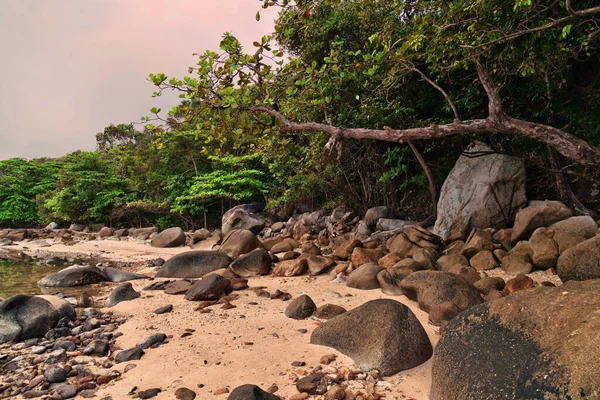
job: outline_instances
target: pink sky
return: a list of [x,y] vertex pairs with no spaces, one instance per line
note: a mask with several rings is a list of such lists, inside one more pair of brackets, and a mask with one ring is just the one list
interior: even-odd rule
[[254,40],[272,31],[276,9],[263,10],[261,21],[256,23],[255,15],[263,1],[250,0],[210,1],[204,0],[20,0],[16,1],[0,1],[0,48],[2,61],[0,65],[0,158],[23,157],[59,156],[78,149],[93,150],[95,134],[111,123],[137,122],[153,106],[168,108],[178,100],[174,96],[158,99],[151,98],[153,86],[145,80],[149,73],[161,72],[180,77],[187,73],[187,67],[196,63],[192,55],[208,49],[217,50],[223,32],[230,31],[248,48]]

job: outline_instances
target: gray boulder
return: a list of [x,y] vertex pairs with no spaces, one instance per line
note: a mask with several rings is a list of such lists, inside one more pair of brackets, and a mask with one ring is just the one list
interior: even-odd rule
[[65,317],[70,320],[74,320],[76,316],[76,312],[73,306],[67,301],[57,296],[51,295],[39,295],[35,297],[41,298],[47,301],[55,308],[59,315],[59,320]]
[[113,290],[105,301],[105,305],[108,307],[112,307],[121,302],[135,299],[140,297],[140,293],[134,290],[131,283],[127,282],[120,284]]
[[262,211],[263,207],[255,203],[249,204],[239,205],[227,211],[222,218],[222,229],[223,235],[227,235],[231,231],[235,229],[241,229],[248,230],[258,235],[265,225],[265,222],[257,215],[254,213]]
[[271,257],[267,251],[263,249],[255,249],[250,252],[240,257],[231,263],[229,270],[239,277],[245,278],[269,274],[272,263]]
[[159,233],[152,238],[151,243],[151,247],[162,248],[169,248],[183,246],[186,242],[186,237],[184,231],[179,227],[174,227],[165,230]]
[[434,232],[443,238],[452,240],[463,239],[475,228],[503,228],[510,225],[516,212],[526,204],[526,196],[525,185],[526,177],[523,159],[502,154],[494,153],[492,148],[481,142],[474,142],[457,161],[443,185],[440,194]]
[[211,251],[197,250],[179,254],[166,261],[156,274],[157,277],[192,278],[199,278],[207,274],[226,267],[231,263],[231,259],[228,255],[218,251]]
[[233,258],[236,258],[243,254],[248,253],[257,248],[262,248],[264,247],[253,232],[248,230],[236,229],[237,230],[232,230],[224,237],[219,250]]
[[8,341],[20,341],[33,338],[42,338],[51,329],[55,327],[60,318],[59,313],[52,304],[43,298],[25,295],[16,295],[0,302],[0,343],[4,343]]
[[37,284],[41,287],[67,287],[87,285],[107,281],[107,277],[105,273],[97,267],[89,266],[73,265],[75,266],[68,267],[54,274],[49,275],[41,279]]
[[311,336],[311,344],[321,345],[331,347],[352,358],[355,363],[362,369],[368,371],[374,369],[378,370],[382,376],[389,376],[404,370],[416,367],[429,359],[433,352],[431,344],[425,331],[416,317],[408,307],[399,302],[387,299],[379,299],[370,301],[352,310],[334,317],[315,329]]
[[597,315],[600,302],[600,279],[582,282],[570,282],[560,287],[539,287],[514,293],[509,296],[474,307],[452,319],[444,329],[437,345],[433,362],[431,400],[528,399],[596,399],[600,391],[600,365],[597,361],[600,357],[600,320]]

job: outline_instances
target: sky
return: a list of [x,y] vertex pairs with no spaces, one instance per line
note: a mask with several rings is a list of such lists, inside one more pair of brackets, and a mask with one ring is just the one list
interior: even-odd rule
[[149,73],[163,72],[170,76],[183,77],[196,60],[192,53],[200,53],[208,49],[217,50],[223,32],[231,31],[250,52],[253,40],[272,32],[276,12],[274,8],[261,11],[261,19],[258,23],[254,17],[263,1],[255,0],[0,0],[0,160],[13,157],[31,158],[60,156],[79,149],[94,150],[96,134],[110,124],[137,122],[155,105],[166,110],[177,103],[176,94],[152,99],[153,85],[146,80]]

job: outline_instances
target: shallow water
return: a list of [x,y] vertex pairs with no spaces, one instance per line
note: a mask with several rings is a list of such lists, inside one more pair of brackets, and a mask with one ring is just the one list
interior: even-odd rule
[[37,286],[37,282],[45,276],[59,271],[65,267],[42,266],[31,263],[5,262],[0,262],[0,297],[7,298],[16,294],[28,294],[33,295],[42,294],[42,289]]

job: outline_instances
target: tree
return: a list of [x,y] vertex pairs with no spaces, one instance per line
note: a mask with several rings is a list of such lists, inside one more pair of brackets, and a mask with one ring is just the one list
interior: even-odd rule
[[[473,1],[468,0],[403,2],[397,1],[296,1],[285,0],[280,2],[266,1],[265,6],[281,6],[282,10],[278,22],[278,41],[294,53],[307,57],[294,58],[274,72],[268,60],[282,56],[281,50],[273,48],[268,37],[254,44],[257,48],[253,55],[244,54],[239,43],[233,36],[226,34],[221,46],[223,54],[208,52],[201,55],[196,77],[170,80],[161,73],[150,78],[160,90],[169,88],[181,91],[185,97],[205,108],[239,110],[267,114],[275,118],[285,132],[325,131],[330,137],[327,148],[340,150],[342,139],[370,139],[399,143],[428,139],[437,139],[460,134],[485,132],[529,138],[547,144],[575,162],[594,167],[600,166],[600,150],[566,131],[531,119],[523,119],[509,115],[510,101],[503,97],[503,88],[523,78],[561,77],[573,62],[596,51],[599,36],[598,19],[600,8],[592,1],[581,1],[581,9],[575,10],[570,1],[563,5],[556,1],[507,0]],[[356,68],[361,71],[360,84],[354,95],[359,106],[371,98],[398,91],[416,76],[434,88],[446,102],[450,115],[424,127],[422,118],[398,122],[399,127],[377,126],[348,127],[331,122],[328,117],[336,113],[329,105],[334,103],[335,88],[341,90],[348,74],[355,75]],[[314,42],[302,40],[303,36],[319,30],[319,16],[349,9],[369,19],[372,32],[366,40],[362,37],[341,37],[334,32],[326,44],[315,49]],[[481,90],[480,108],[465,110],[467,115],[451,100],[473,82],[472,74],[476,74]],[[293,117],[307,115],[311,110],[313,118],[308,122],[297,122]],[[360,50],[346,48],[349,40],[360,42]],[[456,78],[461,82],[451,82],[449,91],[443,88],[444,84]],[[309,106],[309,111],[298,109]]]

